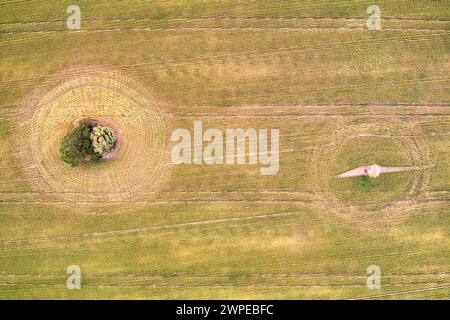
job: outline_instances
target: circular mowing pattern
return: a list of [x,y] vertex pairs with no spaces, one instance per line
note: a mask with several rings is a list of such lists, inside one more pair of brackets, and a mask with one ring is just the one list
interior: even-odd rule
[[414,201],[430,181],[430,174],[427,170],[404,172],[392,174],[378,175],[376,166],[371,168],[376,179],[365,176],[340,179],[334,177],[341,173],[360,166],[377,164],[387,166],[427,166],[431,164],[430,156],[427,145],[420,135],[412,129],[391,126],[393,124],[366,124],[350,126],[331,134],[327,143],[315,150],[312,161],[313,167],[311,171],[314,179],[324,198],[324,205],[328,208],[333,208],[336,212],[349,216],[356,214],[359,220],[363,212],[389,209],[390,213],[403,211],[404,207],[403,201]]
[[[139,191],[155,183],[159,175],[165,147],[165,125],[156,103],[143,88],[129,78],[112,73],[100,73],[95,75],[89,75],[70,80],[53,89],[42,98],[32,119],[31,136],[31,149],[36,165],[45,181],[55,193],[61,194],[72,200],[96,200],[121,199],[129,193]],[[119,144],[113,158],[92,164],[85,164],[75,167],[70,166],[59,158],[59,148],[61,140],[74,124],[82,118],[89,118],[111,127],[118,135]]]

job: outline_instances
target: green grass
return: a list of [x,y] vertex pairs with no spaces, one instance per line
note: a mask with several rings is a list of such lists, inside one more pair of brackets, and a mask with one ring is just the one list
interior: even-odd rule
[[[409,145],[403,141],[393,138],[367,137],[360,137],[350,141],[341,147],[334,156],[335,167],[330,175],[332,177],[349,170],[360,166],[367,165],[376,164],[384,166],[414,166],[407,154]],[[365,177],[360,177],[352,179],[331,179],[330,183],[333,189],[343,201],[353,204],[366,204],[380,202],[385,202],[395,200],[408,192],[415,176],[417,176],[416,171],[398,174],[382,175],[376,179]]]
[[[441,31],[386,30],[379,31],[335,29],[362,24],[369,1],[311,1],[297,1],[245,1],[79,1],[83,19],[148,17],[141,21],[84,21],[82,28],[139,27],[147,30],[64,32],[67,2],[49,5],[41,2],[3,4],[0,16],[0,44],[0,299],[43,299],[169,299],[180,298],[321,299],[377,296],[407,299],[426,298],[449,299],[450,231],[448,200],[450,165],[448,134],[449,130],[449,23],[428,21],[450,19],[445,1],[378,1],[384,17],[420,20],[383,21],[383,27],[434,28]],[[166,117],[167,143],[170,149],[170,133],[177,128],[192,128],[194,120],[202,119],[204,128],[281,128],[280,172],[274,176],[260,176],[258,166],[168,166],[157,186],[125,201],[77,203],[44,189],[36,182],[30,153],[15,151],[14,145],[27,144],[29,137],[19,135],[29,124],[31,101],[77,71],[92,68],[116,70],[140,82],[159,102]],[[413,165],[411,150],[421,149],[434,166],[427,171],[420,192],[412,196],[414,202],[378,209],[364,207],[403,199],[417,179],[419,173],[409,172],[381,176],[377,179],[362,178],[337,180],[331,177],[360,165],[375,163],[392,166]],[[81,291],[65,288],[67,265],[80,265],[83,274]],[[346,132],[400,135],[394,138],[360,137],[347,143],[321,148]],[[366,268],[374,264],[382,267],[382,289],[373,291],[366,288]],[[360,17],[361,21],[350,21],[251,19],[247,17]],[[416,148],[394,128],[400,128],[402,134],[416,136],[420,143]],[[218,16],[241,17],[233,20],[192,19]],[[8,24],[16,21],[48,21],[44,23]],[[316,168],[314,162],[323,158],[330,160]],[[275,216],[289,211],[297,214]],[[310,26],[330,28],[303,29]]]

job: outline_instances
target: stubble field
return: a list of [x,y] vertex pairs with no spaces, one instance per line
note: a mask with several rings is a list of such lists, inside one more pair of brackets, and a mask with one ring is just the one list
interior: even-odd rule
[[[366,29],[368,1],[80,1],[81,30],[66,30],[68,2],[10,1],[0,2],[0,299],[350,299],[355,298],[450,299],[450,59],[450,9],[447,1],[377,1],[382,13],[382,30]],[[194,121],[202,121],[203,129],[280,129],[279,170],[275,175],[260,175],[261,165],[173,164],[171,133],[181,127],[193,132]],[[116,158],[104,163],[72,168],[58,159],[58,143],[75,120],[85,116],[99,118],[118,127],[124,140]],[[375,178],[334,179],[335,175],[356,167],[375,163],[387,166],[422,166],[423,170],[388,174]],[[82,275],[80,291],[66,288],[67,266],[79,265]],[[367,268],[373,264],[381,268],[381,289],[367,289]]]

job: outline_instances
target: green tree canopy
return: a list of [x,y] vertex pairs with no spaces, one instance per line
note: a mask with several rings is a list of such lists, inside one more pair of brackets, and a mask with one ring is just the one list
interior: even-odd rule
[[90,134],[90,140],[91,138],[93,148],[96,153],[102,155],[106,153],[110,152],[114,149],[117,139],[115,135],[112,130],[107,127],[101,126],[95,126]]
[[82,120],[76,127],[72,129],[65,135],[60,144],[59,155],[62,160],[74,166],[78,165],[82,162],[98,161],[106,153],[110,152],[115,148],[117,139],[111,128],[96,125],[93,121],[87,120]]

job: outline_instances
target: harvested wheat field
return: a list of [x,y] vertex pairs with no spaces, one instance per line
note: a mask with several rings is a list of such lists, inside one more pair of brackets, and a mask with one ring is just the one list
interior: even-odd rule
[[16,1],[0,2],[0,299],[450,299],[450,13],[448,1],[378,1],[380,21],[366,12],[372,1],[233,1],[172,1],[116,0],[112,1],[81,1],[69,10],[67,2]]

